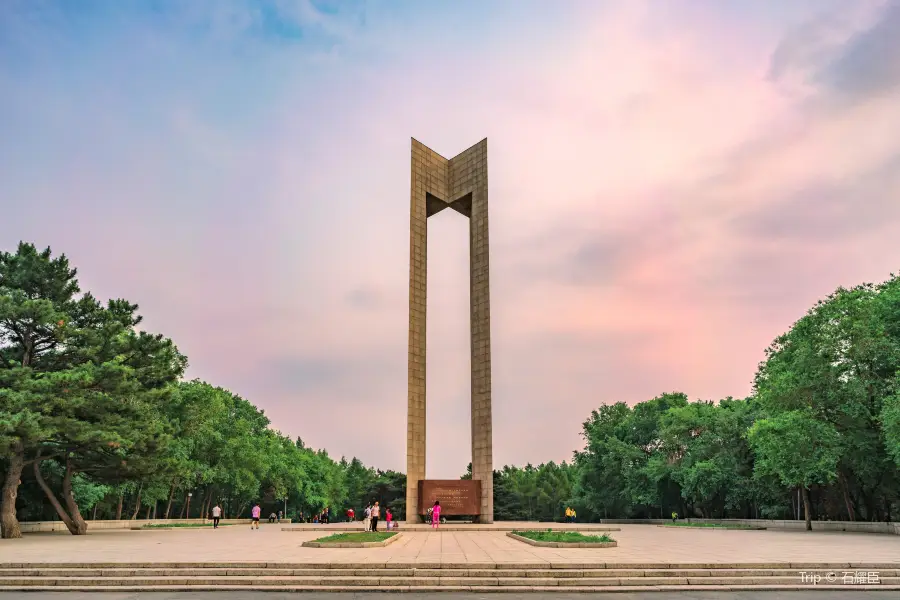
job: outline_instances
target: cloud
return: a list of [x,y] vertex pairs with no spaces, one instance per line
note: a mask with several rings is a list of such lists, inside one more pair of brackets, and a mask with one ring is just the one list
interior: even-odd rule
[[900,85],[900,2],[892,0],[884,6],[875,24],[870,28],[856,34],[847,42],[840,55],[820,76],[820,81],[841,93],[857,99],[894,90]]
[[863,172],[855,179],[834,184],[814,185],[792,192],[782,199],[735,218],[732,227],[735,233],[758,242],[792,242],[796,244],[815,244],[830,245],[851,243],[857,238],[879,233],[883,228],[890,228],[900,222],[900,208],[895,195],[900,188],[900,152],[874,168],[869,172]]
[[370,287],[358,287],[353,289],[346,294],[346,300],[349,305],[358,309],[369,310],[378,309],[382,304],[384,300],[378,289]]
[[839,6],[809,16],[787,32],[776,46],[770,57],[768,68],[768,79],[783,86],[793,87],[796,92],[798,88],[806,88],[807,92],[814,93],[823,82],[822,75],[827,66],[834,65],[840,56],[845,61],[848,55],[847,48],[857,44],[860,38],[868,38],[873,30],[877,31],[884,15],[890,12],[891,7],[880,0],[874,0]]

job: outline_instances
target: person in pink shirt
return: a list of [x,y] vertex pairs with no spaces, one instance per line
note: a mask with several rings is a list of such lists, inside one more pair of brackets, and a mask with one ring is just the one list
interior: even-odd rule
[[434,505],[432,509],[432,525],[434,529],[438,528],[440,521],[440,515],[441,509],[439,501],[435,501]]
[[252,519],[251,526],[251,530],[254,529],[255,524],[255,529],[259,530],[259,525],[261,512],[261,508],[257,502],[252,509],[251,514]]

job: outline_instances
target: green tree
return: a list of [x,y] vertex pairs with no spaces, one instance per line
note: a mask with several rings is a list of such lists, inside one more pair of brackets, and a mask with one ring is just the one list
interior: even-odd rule
[[[752,483],[753,457],[743,434],[755,419],[756,411],[752,402],[726,398],[719,403],[699,402],[671,409],[662,416],[660,434],[663,443],[661,449],[670,468],[672,477],[680,488],[683,500],[689,505],[698,509],[701,515],[708,517],[725,515],[727,511],[739,511],[750,517],[750,506],[755,500],[755,487]],[[682,507],[677,512],[684,515],[688,512]]]
[[881,421],[885,437],[885,447],[887,452],[893,459],[898,468],[900,468],[900,394],[895,394],[886,400],[882,409],[881,417]]
[[836,478],[841,445],[840,436],[833,426],[817,419],[810,411],[797,410],[782,413],[775,417],[756,421],[748,431],[747,436],[756,455],[756,467],[762,474],[775,474],[784,485],[801,489],[807,530],[811,530],[811,512],[809,496],[809,486],[818,483],[826,483]]
[[145,478],[156,467],[156,461],[164,457],[168,441],[169,425],[165,415],[173,384],[183,372],[186,362],[169,339],[133,330],[142,321],[136,313],[137,306],[121,301],[111,301],[105,310],[94,300],[87,310],[82,310],[75,320],[78,326],[67,347],[67,362],[76,364],[66,369],[35,374],[29,381],[33,396],[42,399],[42,413],[50,427],[37,449],[38,456],[48,455],[61,462],[65,473],[62,482],[62,504],[42,477],[39,463],[34,465],[35,478],[62,519],[73,534],[84,534],[87,528],[74,496],[71,481],[77,473],[88,473],[94,481],[114,483],[123,479]]
[[[143,457],[156,456],[164,443],[165,420],[157,405],[165,401],[166,388],[180,376],[187,362],[169,340],[134,330],[142,319],[136,314],[137,306],[120,299],[111,301],[104,307],[88,293],[76,298],[79,290],[75,275],[64,256],[52,259],[49,249],[40,254],[30,245],[20,244],[16,255],[0,255],[0,321],[3,325],[3,355],[7,363],[0,373],[0,424],[9,462],[5,479],[4,536],[19,536],[15,515],[15,501],[23,467],[32,462],[36,481],[73,534],[87,531],[73,492],[76,474],[88,472],[101,484],[106,476],[133,472]],[[61,502],[43,477],[40,462],[55,459],[62,465]]]
[[20,243],[15,254],[0,251],[0,441],[6,461],[6,469],[0,502],[0,526],[3,538],[20,538],[21,533],[16,514],[16,501],[23,470],[37,459],[34,453],[37,441],[43,439],[47,433],[40,402],[36,402],[30,394],[17,391],[18,384],[30,379],[33,372],[44,369],[49,357],[64,344],[66,326],[75,307],[75,297],[79,292],[75,269],[71,268],[65,254],[53,259],[50,247],[39,253],[32,244]]
[[761,364],[755,379],[755,391],[764,412],[773,415],[792,410],[809,410],[813,418],[832,425],[842,438],[836,481],[848,518],[854,520],[860,506],[869,520],[881,520],[889,513],[891,503],[900,493],[896,465],[889,455],[880,417],[885,401],[897,392],[897,373],[900,363],[900,281],[893,278],[882,285],[865,284],[848,290],[842,288],[818,303],[785,334],[777,338],[767,351],[766,361]]

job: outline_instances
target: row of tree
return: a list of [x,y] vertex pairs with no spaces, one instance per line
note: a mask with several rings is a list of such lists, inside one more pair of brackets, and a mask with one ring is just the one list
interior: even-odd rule
[[[405,518],[405,475],[367,467],[357,459],[337,461],[271,429],[265,414],[242,397],[200,381],[181,381],[188,362],[170,339],[138,330],[138,306],[121,299],[103,304],[81,289],[67,259],[22,243],[15,253],[0,253],[0,457],[4,474],[0,512],[3,537],[20,537],[18,519],[61,518],[75,535],[87,531],[86,518],[169,518],[208,515],[213,501],[221,504],[227,516],[243,516],[252,502],[262,502],[266,511],[285,510],[292,518],[307,518],[330,506],[334,517],[377,499],[400,519]],[[668,517],[673,511],[683,516],[765,518],[837,519],[891,520],[900,511],[900,277],[881,284],[839,290],[819,303],[772,344],[758,370],[751,398],[692,403],[682,393],[669,393],[631,407],[623,403],[602,405],[583,425],[585,446],[570,463],[504,468],[493,473],[496,520],[558,520],[567,504],[576,507],[581,519]]]
[[251,502],[263,502],[268,510],[286,509],[294,517],[315,514],[326,507],[359,506],[373,496],[392,504],[400,516],[405,502],[401,474],[378,472],[356,460],[335,462],[323,451],[315,451],[272,430],[265,414],[250,402],[226,390],[199,381],[181,382],[188,361],[168,337],[137,330],[141,320],[136,304],[116,299],[103,304],[79,288],[77,273],[66,258],[22,242],[15,253],[0,252],[0,459],[4,473],[0,513],[3,538],[20,537],[19,519],[60,518],[74,535],[87,532],[87,518],[185,517],[207,515],[212,502],[221,503],[227,517],[244,515]]
[[601,407],[584,423],[585,450],[576,453],[577,482],[573,496],[588,517],[667,517],[672,513],[705,517],[772,518],[798,518],[802,508],[809,529],[811,519],[890,521],[900,513],[900,278],[894,277],[882,284],[841,289],[818,303],[769,347],[756,375],[753,395],[747,399],[689,403],[684,393],[666,394],[631,408],[621,403]]

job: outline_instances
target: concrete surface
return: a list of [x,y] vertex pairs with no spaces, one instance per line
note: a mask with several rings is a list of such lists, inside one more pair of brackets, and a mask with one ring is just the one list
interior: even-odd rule
[[[820,531],[851,532],[900,535],[900,523],[895,522],[835,521],[811,521],[812,530]],[[805,521],[801,520],[738,519],[699,519],[693,518],[680,520],[681,522],[698,523],[731,524],[765,528],[766,529],[783,529],[799,531],[805,530]],[[602,522],[607,525],[624,524],[666,524],[672,521],[668,519],[609,519]]]
[[386,547],[365,549],[329,549],[300,547],[302,543],[333,533],[339,529],[326,524],[311,532],[284,532],[279,525],[263,525],[257,532],[240,525],[217,529],[154,531],[96,531],[84,536],[53,534],[32,534],[18,540],[0,540],[0,563],[178,562],[253,561],[312,563],[532,563],[536,564],[597,562],[638,564],[655,563],[900,563],[900,536],[852,533],[789,531],[706,530],[656,527],[652,525],[620,525],[621,531],[613,533],[619,547],[599,549],[565,549],[533,547],[509,538],[501,531],[453,532],[409,532],[400,540]]
[[[95,531],[107,529],[129,529],[147,524],[207,523],[211,523],[210,519],[194,518],[190,519],[160,519],[88,520],[87,521],[89,531]],[[20,522],[21,533],[40,533],[57,532],[69,534],[68,530],[62,521],[34,521],[30,522]],[[250,522],[249,518],[241,519],[221,519],[220,524],[241,524]],[[286,525],[291,523],[291,519],[282,519],[280,525]]]

